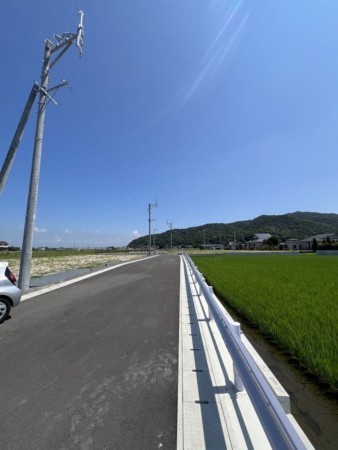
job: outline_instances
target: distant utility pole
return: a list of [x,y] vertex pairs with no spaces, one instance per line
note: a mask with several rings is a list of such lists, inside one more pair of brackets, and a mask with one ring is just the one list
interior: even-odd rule
[[153,245],[154,251],[156,254],[156,236],[157,230],[155,227],[153,230]]
[[168,222],[167,220],[167,225],[171,226],[170,227],[170,247],[172,250],[172,227],[173,223],[172,222]]
[[[38,88],[40,95],[39,99],[34,148],[31,172],[30,184],[27,204],[25,225],[21,257],[19,283],[19,288],[25,292],[29,287],[32,252],[32,248],[35,220],[40,170],[42,147],[46,108],[48,103],[47,100],[55,102],[49,93],[69,83],[63,80],[61,84],[49,89],[50,79],[49,71],[71,46],[75,40],[81,56],[82,52],[84,32],[83,27],[83,23],[84,13],[79,9],[80,19],[76,34],[67,32],[61,35],[53,35],[57,43],[55,44],[49,40],[45,40],[44,55],[41,78],[41,84]],[[53,54],[57,54],[52,61]]]
[[149,231],[149,244],[148,253],[150,257],[151,255],[152,240],[151,235],[151,220],[152,222],[151,215],[151,211],[153,207],[156,207],[157,209],[157,201],[153,204],[149,203],[148,208],[148,213]]

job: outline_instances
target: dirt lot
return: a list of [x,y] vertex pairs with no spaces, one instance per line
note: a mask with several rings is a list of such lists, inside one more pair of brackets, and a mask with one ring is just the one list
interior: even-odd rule
[[[62,272],[73,269],[84,268],[90,268],[100,266],[106,264],[110,265],[142,258],[146,256],[146,254],[138,253],[130,253],[112,254],[106,253],[108,254],[78,255],[66,256],[33,258],[31,269],[31,277],[38,277],[55,273]],[[10,268],[18,278],[19,274],[20,261],[17,259],[6,258]]]

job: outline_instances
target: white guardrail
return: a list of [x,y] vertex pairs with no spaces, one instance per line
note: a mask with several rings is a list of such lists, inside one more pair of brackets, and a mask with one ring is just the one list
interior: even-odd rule
[[238,390],[243,390],[243,385],[249,396],[266,434],[272,448],[280,450],[288,449],[301,450],[307,448],[283,409],[270,386],[247,349],[242,342],[240,336],[240,325],[227,317],[222,306],[212,291],[212,287],[208,286],[203,277],[189,256],[183,254],[182,256],[186,266],[189,269],[195,283],[199,288],[203,295],[208,305],[209,311],[209,317],[215,321],[234,363],[235,371],[235,385]]

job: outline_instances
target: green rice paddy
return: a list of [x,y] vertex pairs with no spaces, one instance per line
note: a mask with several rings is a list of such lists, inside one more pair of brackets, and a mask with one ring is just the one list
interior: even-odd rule
[[321,379],[337,389],[338,385],[338,256],[321,256],[314,254],[229,254],[220,256],[192,256],[194,261],[207,280],[214,288],[216,294],[246,316]]

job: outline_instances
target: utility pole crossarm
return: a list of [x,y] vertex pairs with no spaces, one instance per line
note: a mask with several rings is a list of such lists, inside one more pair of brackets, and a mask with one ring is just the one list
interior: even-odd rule
[[80,18],[80,22],[77,29],[77,33],[66,32],[61,35],[54,34],[54,38],[59,42],[57,44],[53,44],[51,41],[47,40],[45,42],[50,48],[50,53],[51,55],[60,50],[62,50],[54,59],[54,60],[49,63],[49,69],[51,69],[56,63],[64,54],[71,46],[76,39],[76,45],[79,49],[80,56],[82,56],[83,51],[84,31],[83,23],[84,15],[83,11],[79,10]]
[[47,92],[47,93],[57,90],[62,87],[66,86],[70,87],[70,85],[67,80],[61,80],[63,81],[59,84],[53,87],[48,89]]

